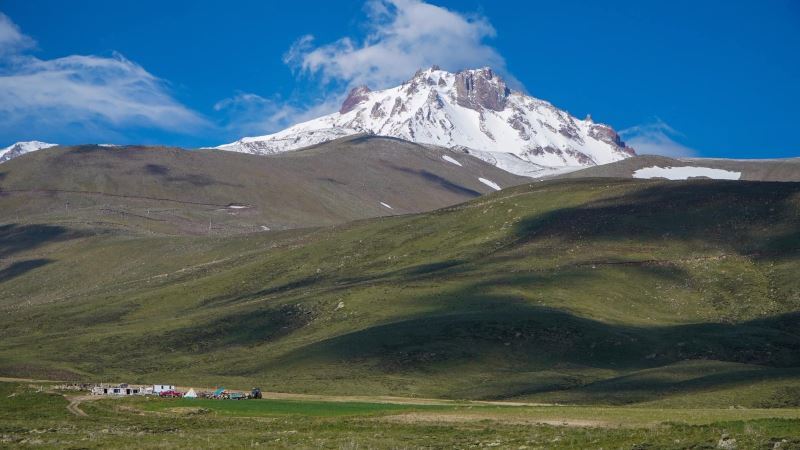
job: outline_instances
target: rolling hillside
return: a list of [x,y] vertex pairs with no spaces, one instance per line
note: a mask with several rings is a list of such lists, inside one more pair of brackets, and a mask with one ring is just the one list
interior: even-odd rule
[[80,227],[118,229],[147,234],[229,234],[335,224],[362,218],[427,211],[471,199],[500,187],[521,184],[524,180],[467,155],[429,148],[391,138],[351,137],[296,152],[265,157],[207,150],[189,151],[174,148],[89,146],[52,148],[31,153],[0,165],[0,210],[7,222],[55,224]]
[[266,390],[342,394],[365,394],[672,406],[800,406],[800,238],[800,184],[711,181],[674,182],[594,179],[548,181],[514,187],[434,212],[363,220],[333,227],[226,236],[153,236],[66,223],[17,223],[2,215],[0,258],[0,375],[187,383],[199,385],[260,386]]

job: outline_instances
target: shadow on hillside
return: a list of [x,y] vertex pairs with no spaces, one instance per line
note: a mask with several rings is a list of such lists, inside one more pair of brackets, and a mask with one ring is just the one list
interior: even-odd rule
[[106,147],[99,145],[87,144],[89,145],[80,145],[69,148],[69,150],[58,156],[60,160],[69,159],[74,156],[81,157],[84,155],[96,154],[124,159],[131,159],[136,150],[128,147]]
[[[643,185],[641,189],[621,196],[592,202],[578,207],[565,208],[523,220],[514,231],[514,238],[503,249],[515,248],[527,242],[555,237],[570,241],[615,240],[630,238],[649,241],[649,245],[677,240],[712,240],[713,247],[761,258],[794,257],[800,250],[800,226],[791,199],[800,195],[800,183],[728,183],[712,181],[653,185]],[[325,287],[331,290],[348,289],[360,284],[394,281],[411,281],[463,274],[475,269],[475,265],[465,260],[447,260],[352,277],[315,275],[257,291],[222,296],[205,301],[206,305],[230,304],[307,287]],[[665,261],[634,260],[609,257],[594,260],[588,254],[586,259],[551,268],[536,275],[511,275],[481,283],[477,287],[511,284],[531,285],[535,282],[549,284],[568,283],[575,280],[577,269],[598,265],[621,266],[670,281],[688,280],[692,277],[685,269]],[[500,265],[512,262],[528,255],[507,254],[492,248],[491,263]],[[764,234],[771,229],[783,230],[777,234]]]
[[214,307],[224,305],[228,305],[240,302],[259,299],[267,296],[280,294],[297,289],[311,287],[322,282],[326,279],[315,275],[288,282],[275,286],[249,292],[220,295],[203,300],[199,305],[206,307]]
[[[661,370],[649,370],[587,384],[568,391],[560,395],[556,394],[559,400],[574,403],[590,401],[614,404],[625,404],[655,400],[661,397],[666,397],[678,391],[684,394],[700,393],[704,391],[723,389],[781,380],[790,381],[800,378],[800,368],[784,368],[774,369],[755,366],[727,365],[720,368],[710,362],[695,361],[685,369],[679,365],[666,367]],[[526,392],[518,392],[513,396],[534,395],[544,393],[548,391],[534,388]],[[703,372],[695,371],[697,365]]]
[[[521,298],[488,293],[486,288],[501,286],[531,289],[544,285],[573,286],[593,274],[589,270],[566,272],[507,274],[469,284],[457,290],[420,298],[417,303],[436,308],[395,322],[381,324],[303,346],[274,361],[237,368],[234,374],[248,376],[289,367],[359,366],[370,372],[392,375],[435,376],[461,372],[495,377],[499,372],[520,373],[551,371],[557,374],[560,367],[610,370],[622,373],[661,368],[685,361],[719,361],[775,368],[776,372],[755,374],[732,370],[727,374],[701,374],[692,382],[656,376],[594,384],[574,399],[582,401],[607,397],[607,401],[625,403],[655,399],[666,392],[710,389],[749,383],[757,378],[768,379],[784,369],[800,367],[800,311],[738,323],[705,323],[669,326],[637,326],[616,324],[580,317],[569,312],[536,305]],[[537,381],[498,383],[498,388],[479,394],[487,398],[508,398],[583,387],[574,385],[573,371],[563,373],[563,384]],[[654,273],[646,267],[633,267],[654,276],[678,279],[687,275],[679,269],[657,267]]]
[[171,168],[158,164],[149,163],[142,167],[142,171],[146,174],[151,176],[158,177],[163,181],[171,183],[187,183],[197,187],[215,186],[216,185],[232,187],[242,187],[242,185],[218,180],[206,174],[197,173],[183,174],[177,175],[173,174]]
[[478,197],[483,195],[479,192],[452,182],[443,177],[440,176],[423,169],[420,170],[389,164],[392,169],[405,173],[416,176],[420,178],[429,184],[432,184],[454,193],[472,197]]
[[20,252],[28,251],[46,244],[83,237],[85,233],[69,229],[65,227],[59,226],[39,224],[24,225],[16,224],[7,224],[5,225],[0,225],[0,258],[4,258]]
[[333,184],[341,186],[345,186],[348,184],[345,182],[343,182],[330,177],[317,177],[316,180],[320,181],[324,181]]
[[396,142],[410,147],[419,145],[412,142],[398,138],[389,136],[362,135],[364,136],[358,136],[350,139],[346,142],[351,145],[363,145],[368,144],[373,146],[382,144],[386,141]]
[[[493,378],[502,373],[515,374],[551,372],[563,382],[543,382],[533,376],[527,384],[519,378],[505,382],[497,380],[492,388],[477,386],[468,396],[478,395],[483,398],[509,398],[570,390],[563,397],[564,402],[604,401],[614,403],[629,403],[656,399],[665,395],[715,389],[799,375],[800,359],[800,336],[781,330],[789,323],[795,329],[800,326],[800,312],[736,324],[706,323],[682,326],[651,327],[614,325],[576,316],[567,312],[510,302],[504,298],[485,298],[486,306],[474,299],[467,302],[471,310],[416,318],[375,326],[304,346],[274,361],[234,370],[236,375],[254,375],[286,368],[302,368],[334,366],[347,367],[358,366],[369,372],[378,374],[423,377],[461,373]],[[657,374],[657,370],[683,361],[719,361],[766,367],[763,372],[732,370],[722,373],[695,374],[691,380]],[[575,385],[575,368],[589,371],[601,368],[625,374],[654,368],[654,374],[615,378],[586,385]]]
[[0,284],[22,275],[28,272],[43,266],[52,262],[52,260],[46,259],[34,259],[32,260],[20,261],[12,263],[12,264],[5,268],[0,270]]
[[376,326],[311,345],[298,351],[298,355],[308,355],[341,361],[371,359],[382,371],[390,372],[422,369],[434,362],[465,362],[491,356],[533,370],[567,363],[616,370],[638,370],[666,365],[685,360],[704,359],[779,367],[800,367],[800,336],[782,330],[789,322],[795,327],[800,326],[800,312],[736,324],[706,323],[679,326],[651,327],[614,325],[580,317],[566,312],[485,295],[482,300],[476,298],[461,300],[465,306],[461,312],[449,311],[445,314],[425,316]]
[[[740,254],[775,257],[796,255],[800,248],[800,221],[796,215],[797,207],[791,203],[800,197],[800,183],[729,182],[693,182],[677,184],[663,184],[645,187],[636,192],[628,192],[623,196],[599,200],[577,207],[565,208],[524,220],[515,231],[518,238],[513,245],[552,237],[580,241],[598,239],[619,240],[628,238],[657,240],[710,241],[722,248],[727,248]],[[768,230],[779,230],[779,234],[769,234]]]
[[459,260],[449,260],[438,262],[418,265],[372,274],[367,274],[355,277],[344,277],[327,274],[313,275],[304,277],[291,281],[257,290],[217,296],[203,300],[200,305],[206,307],[213,307],[260,299],[268,296],[286,293],[296,289],[307,288],[323,288],[328,292],[340,291],[367,284],[383,282],[400,279],[408,281],[413,280],[420,280],[440,275],[445,272],[449,275],[466,272],[465,261]]
[[199,325],[170,331],[161,335],[152,335],[145,337],[137,348],[147,349],[158,348],[165,351],[177,351],[193,353],[199,353],[229,348],[233,346],[246,346],[258,344],[264,344],[288,335],[313,321],[315,312],[300,305],[284,305],[284,306],[237,313],[221,317]]

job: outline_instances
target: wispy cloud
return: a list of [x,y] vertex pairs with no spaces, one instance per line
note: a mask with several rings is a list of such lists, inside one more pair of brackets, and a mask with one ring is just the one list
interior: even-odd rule
[[0,131],[11,131],[24,126],[43,130],[74,129],[77,123],[82,130],[107,130],[110,135],[119,127],[130,126],[147,127],[171,130],[187,130],[207,126],[208,122],[199,114],[174,99],[166,82],[150,73],[142,67],[118,54],[108,57],[85,55],[73,55],[47,60],[38,59],[27,52],[36,43],[27,36],[6,16],[0,13]]
[[671,157],[683,157],[694,156],[698,153],[693,149],[678,142],[674,139],[682,136],[682,134],[657,117],[654,121],[622,130],[619,133],[628,145],[634,148],[638,154],[646,154],[659,155]]
[[224,115],[222,126],[229,132],[235,133],[239,136],[270,133],[283,129],[296,123],[312,119],[329,113],[338,109],[341,98],[334,96],[308,107],[300,106],[291,102],[282,101],[280,98],[270,99],[252,93],[240,92],[235,95],[217,102],[214,106],[214,110]]
[[449,70],[454,70],[489,65],[515,82],[507,73],[505,61],[498,51],[484,42],[496,36],[496,31],[486,17],[476,14],[462,14],[418,0],[371,0],[366,3],[368,26],[367,36],[360,40],[349,37],[343,37],[329,44],[315,46],[313,35],[302,36],[287,52],[284,59],[286,63],[302,73],[321,76],[323,82],[342,81],[348,84],[365,84],[374,89],[391,86],[407,79],[418,69],[438,65]]
[[17,25],[13,23],[9,17],[0,12],[0,56],[5,53],[5,54],[12,53],[35,46],[35,41],[31,38],[23,34]]

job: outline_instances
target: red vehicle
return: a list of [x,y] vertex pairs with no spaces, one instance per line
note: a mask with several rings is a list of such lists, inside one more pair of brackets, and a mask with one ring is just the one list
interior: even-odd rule
[[159,393],[160,398],[161,397],[174,398],[179,398],[183,396],[184,395],[180,392],[172,390],[167,390],[169,391],[163,391]]

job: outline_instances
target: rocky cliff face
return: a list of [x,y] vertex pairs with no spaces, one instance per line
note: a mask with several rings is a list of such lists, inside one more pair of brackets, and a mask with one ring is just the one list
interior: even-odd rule
[[496,111],[503,111],[506,107],[506,100],[510,92],[503,80],[493,74],[492,70],[488,68],[478,69],[478,70],[458,72],[455,77],[456,104],[478,111],[482,109],[488,109]]
[[359,86],[351,90],[342,105],[339,111],[340,114],[345,114],[355,109],[358,105],[364,101],[368,100],[369,96],[367,95],[372,91],[366,86]]
[[364,86],[352,89],[339,112],[297,125],[272,135],[248,138],[218,148],[226,150],[263,154],[292,150],[349,134],[364,133],[396,137],[418,143],[460,149],[486,161],[495,161],[497,166],[519,174],[530,175],[542,172],[584,167],[617,161],[636,154],[619,137],[611,127],[594,122],[591,118],[580,120],[547,102],[509,89],[505,82],[488,67],[452,73],[434,67],[418,72],[408,81],[396,87],[373,92]]

